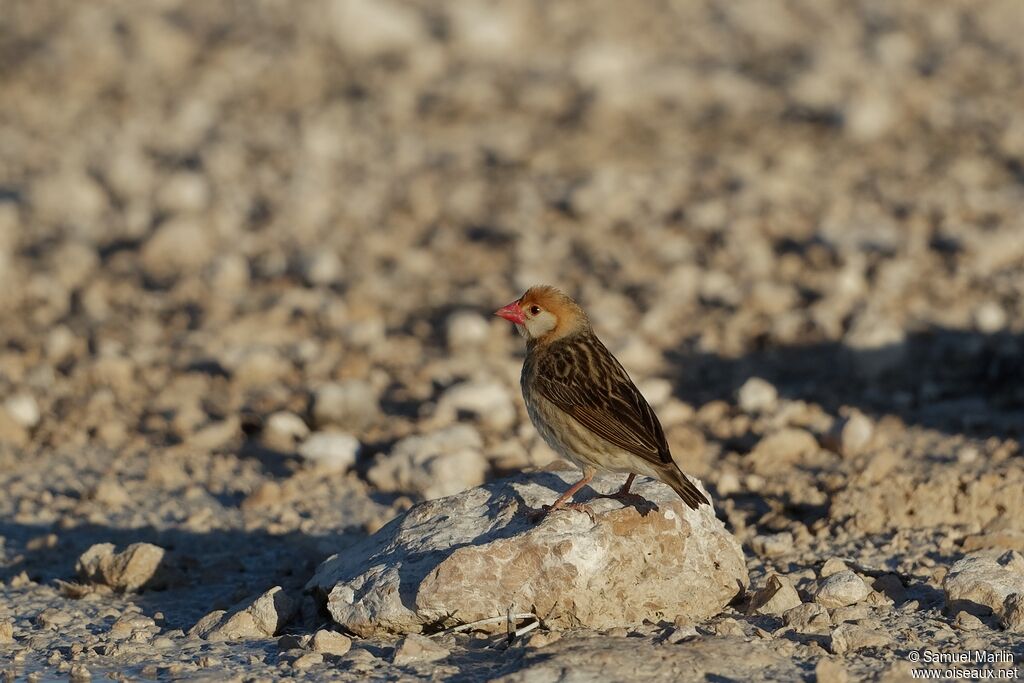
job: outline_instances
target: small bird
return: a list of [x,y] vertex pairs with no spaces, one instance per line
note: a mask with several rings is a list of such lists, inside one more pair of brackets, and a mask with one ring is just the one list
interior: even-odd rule
[[641,474],[656,478],[672,487],[691,509],[710,503],[673,461],[662,427],[651,407],[636,387],[622,366],[597,337],[586,314],[576,302],[553,286],[533,286],[520,298],[494,313],[511,322],[527,341],[527,352],[521,375],[521,387],[529,416],[545,442],[560,455],[578,465],[583,470],[583,478],[558,498],[546,511],[569,508],[591,513],[585,505],[567,502],[577,491],[590,482],[597,470],[628,473],[627,481],[618,492],[607,497],[626,499],[635,476]]

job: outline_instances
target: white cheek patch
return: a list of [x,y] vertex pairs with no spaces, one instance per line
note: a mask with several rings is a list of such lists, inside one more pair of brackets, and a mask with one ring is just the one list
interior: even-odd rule
[[527,332],[527,328],[523,325],[517,324],[513,324],[518,333],[523,337],[527,337],[528,333]]
[[557,323],[555,316],[549,312],[545,311],[532,319],[527,321],[526,325],[527,331],[530,337],[535,338],[542,336],[554,329]]

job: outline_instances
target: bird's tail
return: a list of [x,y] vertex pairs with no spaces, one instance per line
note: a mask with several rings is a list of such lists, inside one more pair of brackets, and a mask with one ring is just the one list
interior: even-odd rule
[[690,508],[696,510],[702,504],[707,505],[711,504],[705,496],[681,471],[678,467],[670,466],[664,470],[664,476],[662,480],[672,488]]

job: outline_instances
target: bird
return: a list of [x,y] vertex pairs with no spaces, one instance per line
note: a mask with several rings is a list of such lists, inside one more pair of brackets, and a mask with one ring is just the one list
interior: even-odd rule
[[710,504],[706,497],[687,477],[673,459],[662,427],[654,411],[621,364],[598,338],[586,313],[572,298],[551,285],[538,285],[530,288],[517,300],[495,311],[495,315],[510,321],[526,340],[526,354],[521,373],[521,388],[529,417],[544,441],[557,453],[581,468],[583,477],[542,511],[541,517],[560,509],[576,509],[594,515],[586,505],[571,502],[572,497],[600,471],[627,473],[628,477],[618,492],[604,497],[627,499],[632,496],[630,488],[637,474],[653,477],[670,486],[691,510]]

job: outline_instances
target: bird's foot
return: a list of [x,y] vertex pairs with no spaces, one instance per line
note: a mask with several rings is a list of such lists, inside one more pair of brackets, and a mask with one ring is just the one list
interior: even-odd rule
[[581,503],[565,503],[557,507],[545,505],[539,510],[534,511],[530,513],[530,518],[531,522],[536,523],[540,522],[551,513],[560,510],[574,510],[587,514],[592,523],[596,523],[596,518],[594,512],[588,505]]

